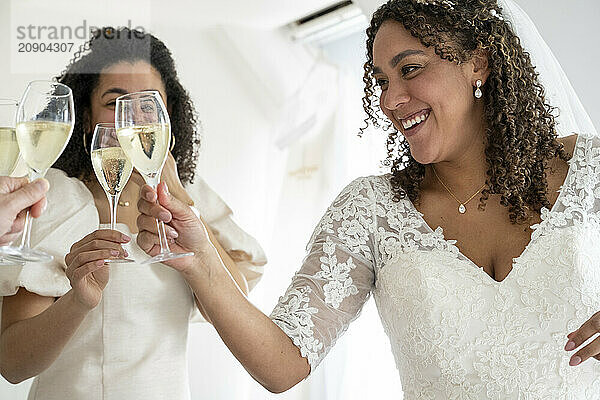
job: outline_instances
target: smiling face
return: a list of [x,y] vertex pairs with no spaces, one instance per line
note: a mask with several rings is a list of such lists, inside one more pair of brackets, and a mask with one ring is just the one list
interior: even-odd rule
[[459,159],[475,144],[480,148],[484,137],[483,122],[483,102],[472,95],[477,78],[484,81],[487,76],[487,68],[481,68],[473,61],[458,64],[442,59],[434,52],[433,47],[426,47],[416,38],[411,35],[399,22],[388,20],[382,24],[375,37],[373,44],[373,75],[381,89],[380,104],[381,109],[408,141],[412,157],[421,164],[427,164]]
[[86,126],[87,132],[92,132],[96,124],[101,122],[114,123],[116,98],[124,94],[149,90],[154,90],[160,93],[165,103],[168,107],[166,92],[164,84],[158,71],[145,61],[138,61],[133,63],[127,62],[123,62],[107,67],[101,72],[98,84],[91,95],[90,102],[91,107],[86,116]]

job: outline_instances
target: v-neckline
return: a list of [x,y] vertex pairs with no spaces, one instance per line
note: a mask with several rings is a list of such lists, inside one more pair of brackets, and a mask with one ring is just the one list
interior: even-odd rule
[[[455,249],[458,258],[466,262],[479,271],[478,272],[484,275],[483,279],[487,279],[487,281],[497,286],[502,284],[510,278],[518,261],[524,257],[535,240],[533,233],[544,221],[543,216],[541,222],[529,227],[532,229],[531,238],[521,253],[516,257],[512,259],[512,264],[510,270],[503,280],[498,281],[488,274],[483,268],[478,265],[463,253],[458,246],[454,244],[455,240],[446,238],[442,227],[438,225],[436,229],[432,229],[423,216],[424,214],[419,211],[409,199],[407,199],[412,209],[416,214],[427,231],[431,234],[438,232],[442,236],[441,240],[450,248]],[[568,162],[568,168],[566,176],[561,186],[557,197],[549,212],[550,215],[554,212],[561,199],[572,174],[573,164],[577,161],[576,156],[582,134],[579,134],[576,139],[571,159]],[[544,207],[543,209],[548,209]]]

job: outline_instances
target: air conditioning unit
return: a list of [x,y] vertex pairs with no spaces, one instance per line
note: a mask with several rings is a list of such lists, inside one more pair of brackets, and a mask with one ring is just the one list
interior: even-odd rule
[[293,41],[303,43],[319,42],[323,43],[338,39],[364,29],[368,26],[368,20],[359,7],[351,1],[343,1],[304,17],[288,25],[290,36]]

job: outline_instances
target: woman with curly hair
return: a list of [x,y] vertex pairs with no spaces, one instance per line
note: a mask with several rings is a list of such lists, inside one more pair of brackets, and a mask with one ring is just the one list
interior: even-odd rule
[[[29,399],[117,400],[126,399],[189,399],[186,346],[190,318],[201,319],[199,312],[204,312],[181,274],[161,264],[141,265],[141,261],[148,258],[132,239],[138,234],[136,220],[140,215],[136,207],[144,180],[136,170],[123,190],[119,204],[118,231],[103,229],[110,221],[109,205],[103,190],[94,175],[89,153],[94,126],[98,123],[114,122],[116,97],[128,93],[147,90],[159,91],[168,109],[172,132],[172,146],[160,180],[169,187],[170,193],[206,222],[207,232],[224,263],[225,271],[243,296],[257,283],[266,260],[259,244],[232,221],[230,208],[195,174],[199,143],[198,125],[190,96],[180,83],[170,51],[157,37],[136,30],[105,28],[95,33],[57,80],[72,88],[76,107],[76,121],[73,135],[64,153],[47,175],[51,189],[48,194],[49,208],[34,226],[32,237],[37,246],[54,255],[53,263],[27,263],[24,267],[4,268],[0,271],[0,293],[3,297],[0,345],[2,375],[13,384],[36,375]],[[130,257],[136,262],[125,264],[104,264],[106,258]],[[169,228],[168,235],[172,243],[178,234]]]
[[[545,97],[543,86],[522,39],[540,37],[527,16],[510,0],[391,0],[374,12],[368,32],[364,106],[368,121],[380,126],[380,109],[390,136],[387,143],[391,174],[357,179],[342,191],[322,218],[309,243],[303,265],[269,318],[253,308],[228,280],[217,252],[211,247],[201,222],[179,201],[168,195],[161,184],[157,193],[145,185],[141,192],[138,245],[150,254],[157,253],[153,217],[161,217],[178,231],[177,250],[195,250],[199,257],[167,263],[182,272],[220,336],[253,377],[271,391],[283,392],[308,376],[360,312],[365,300],[373,293],[399,369],[405,399],[599,399],[600,364],[587,358],[600,356],[600,338],[581,346],[600,330],[600,258],[597,242],[600,237],[600,140],[593,130],[559,138],[555,114]],[[541,37],[534,49],[551,56]],[[516,26],[530,28],[521,39],[515,32]],[[161,208],[149,202],[158,196]]]

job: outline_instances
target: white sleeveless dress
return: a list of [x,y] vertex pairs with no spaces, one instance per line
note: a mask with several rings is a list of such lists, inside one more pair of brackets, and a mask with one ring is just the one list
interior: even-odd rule
[[521,255],[513,260],[513,269],[503,282],[497,282],[460,252],[453,241],[445,239],[441,228],[431,229],[408,199],[394,203],[388,175],[359,178],[346,187],[330,207],[313,233],[304,263],[271,315],[272,320],[290,337],[314,370],[336,341],[358,315],[369,294],[373,294],[399,370],[405,400],[422,399],[600,399],[600,363],[593,358],[575,367],[568,366],[571,353],[564,350],[568,334],[600,310],[600,138],[579,135],[568,175],[552,210],[543,209],[541,223],[533,226],[531,241]]
[[[125,247],[136,263],[111,265],[109,282],[103,293],[103,298],[99,305],[89,313],[56,361],[33,380],[28,400],[186,400],[190,398],[186,352],[189,321],[202,319],[195,305],[192,291],[178,272],[162,264],[142,265],[138,263],[149,258],[136,244],[136,235],[131,235],[126,224],[118,224],[117,229],[133,238]],[[52,169],[46,174],[50,184],[47,211],[33,223],[32,244],[56,257],[52,263],[28,263],[23,267],[0,267],[0,296],[14,295],[20,286],[43,296],[59,297],[71,289],[65,274],[64,256],[69,252],[71,245],[99,227],[98,213],[91,193],[79,180],[67,177],[63,171]],[[259,244],[232,221],[230,208],[197,176],[197,183],[188,190],[201,214],[221,244],[232,257],[252,288],[260,279],[266,259]]]

